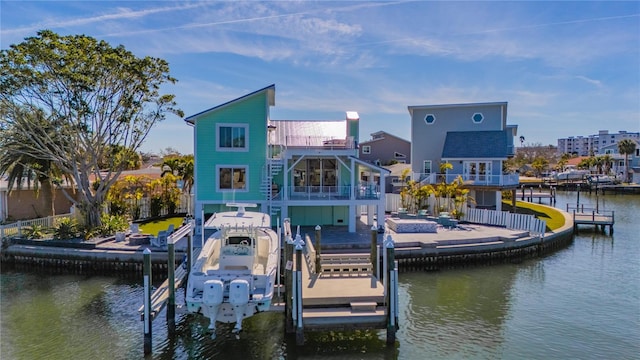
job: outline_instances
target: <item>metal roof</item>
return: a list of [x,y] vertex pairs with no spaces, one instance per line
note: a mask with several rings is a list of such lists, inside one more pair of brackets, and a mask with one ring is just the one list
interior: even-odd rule
[[346,120],[330,120],[320,121],[298,120],[271,120],[269,123],[270,126],[275,126],[271,140],[274,144],[303,145],[314,145],[312,144],[299,144],[293,143],[304,139],[324,139],[346,139],[347,135],[347,125]]

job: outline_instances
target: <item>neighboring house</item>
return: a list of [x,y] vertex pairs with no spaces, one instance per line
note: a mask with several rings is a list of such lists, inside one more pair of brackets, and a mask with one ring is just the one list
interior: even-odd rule
[[[610,144],[600,149],[600,151],[597,155],[609,155],[615,160],[611,170],[619,179],[624,181],[626,178],[627,169],[625,167],[625,155],[619,153],[618,144]],[[640,183],[640,142],[634,139],[630,139],[636,143],[636,149],[634,153],[629,156],[629,169],[632,173],[632,183]]]
[[[194,127],[195,182],[194,187],[196,216],[227,210],[225,204],[232,202],[256,203],[263,212],[270,213],[274,222],[290,217],[292,226],[303,225],[345,225],[350,232],[355,232],[359,206],[368,206],[368,224],[373,225],[374,215],[384,220],[385,202],[383,188],[387,170],[360,160],[356,144],[359,128],[359,115],[354,112],[347,112],[346,120],[332,121],[275,121],[270,119],[270,107],[275,105],[275,84],[185,118],[186,122]],[[360,173],[368,173],[381,179],[381,185],[371,182],[361,182]]]
[[[411,179],[411,164],[398,163],[384,167],[390,171],[390,172],[385,183],[386,185],[385,193],[392,193],[399,194],[403,188],[407,185],[407,180]],[[406,169],[408,170],[407,175],[407,179],[402,180],[402,176]]]
[[411,142],[383,131],[379,131],[371,134],[371,140],[359,143],[359,159],[378,165],[387,166],[396,163],[411,163]]
[[[15,185],[10,193],[8,190],[8,185],[6,180],[0,180],[0,222],[31,219],[43,217],[51,207],[51,204],[46,201],[45,197],[35,191],[32,183],[29,189],[25,183],[19,191]],[[56,214],[69,214],[73,202],[68,200],[61,189],[54,189],[54,209]]]
[[448,161],[454,168],[447,171],[444,177],[448,183],[461,175],[465,186],[471,190],[470,194],[475,200],[478,207],[501,209],[501,190],[515,191],[519,184],[518,174],[503,174],[503,162],[514,155],[514,138],[517,133],[517,125],[507,125],[507,102],[495,102],[493,103],[479,103],[444,105],[409,106],[408,110],[411,116],[411,139],[412,149],[411,153],[413,178],[424,183],[434,184],[442,180],[438,175],[440,164]]

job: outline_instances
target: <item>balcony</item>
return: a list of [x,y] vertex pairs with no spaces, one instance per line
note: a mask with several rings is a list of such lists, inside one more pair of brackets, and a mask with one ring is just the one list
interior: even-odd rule
[[283,200],[283,192],[286,192],[290,200],[350,200],[353,193],[353,198],[357,200],[379,200],[381,195],[380,188],[378,184],[360,184],[355,186],[348,185],[342,186],[290,186],[282,189],[273,199],[276,200]]
[[355,149],[355,142],[353,137],[348,137],[344,139],[322,136],[312,136],[290,135],[285,136],[285,144],[280,144],[290,148],[304,148],[308,149],[312,148],[331,149]]
[[463,185],[476,186],[513,186],[519,184],[519,174],[486,175],[480,174],[468,175],[470,174],[454,174],[450,173],[444,174],[437,174],[433,173],[429,174],[419,173],[414,173],[412,178],[418,181],[423,185],[430,184],[435,184],[443,182],[450,183],[452,182],[460,176],[465,184]]

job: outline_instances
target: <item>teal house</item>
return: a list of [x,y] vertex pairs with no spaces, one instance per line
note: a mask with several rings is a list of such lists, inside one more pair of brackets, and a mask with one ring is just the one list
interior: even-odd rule
[[271,120],[270,108],[275,105],[275,85],[271,85],[230,101],[185,118],[194,129],[195,185],[195,212],[207,216],[216,212],[229,211],[225,204],[234,202],[253,203],[258,205],[257,211],[270,213],[274,222],[290,217],[292,226],[336,225],[345,227],[351,232],[356,232],[356,223],[365,212],[367,225],[374,225],[374,218],[384,219],[385,202],[384,193],[384,183],[388,170],[358,159],[358,144],[359,118],[357,112],[347,112],[344,120]]

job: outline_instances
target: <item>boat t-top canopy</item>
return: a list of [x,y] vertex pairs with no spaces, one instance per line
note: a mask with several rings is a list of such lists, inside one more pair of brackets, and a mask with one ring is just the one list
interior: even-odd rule
[[210,229],[218,229],[222,227],[271,227],[271,222],[270,215],[265,213],[246,211],[245,208],[250,207],[256,207],[259,205],[252,203],[227,203],[226,207],[237,207],[237,211],[232,211],[216,213],[206,221],[204,227]]

